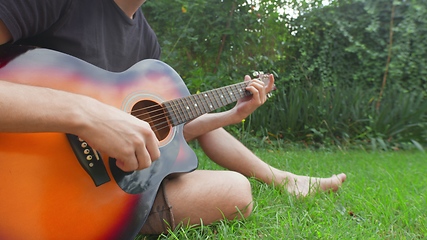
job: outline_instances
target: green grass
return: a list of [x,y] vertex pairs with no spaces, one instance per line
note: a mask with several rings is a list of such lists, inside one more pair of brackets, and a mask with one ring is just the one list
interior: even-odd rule
[[[165,239],[427,239],[427,154],[419,151],[376,152],[319,150],[315,151],[294,149],[290,151],[284,150],[257,150],[256,154],[272,165],[299,174],[327,177],[334,173],[345,172],[348,179],[338,193],[323,193],[301,199],[296,198],[277,188],[272,187],[252,179],[254,202],[254,210],[252,215],[245,220],[221,221],[210,226],[188,227],[179,228],[167,235],[161,235],[153,239]],[[216,165],[208,160],[200,150],[196,150],[200,160],[200,168],[211,169],[220,169]],[[137,239],[151,239],[140,235]]]

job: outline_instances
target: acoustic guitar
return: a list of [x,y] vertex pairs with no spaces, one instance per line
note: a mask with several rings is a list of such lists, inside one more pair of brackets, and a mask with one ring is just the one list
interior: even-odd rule
[[89,96],[127,112],[149,123],[160,142],[161,157],[148,168],[140,171],[124,172],[116,167],[115,160],[99,153],[76,136],[63,133],[0,133],[0,180],[3,184],[0,188],[0,239],[121,239],[133,239],[138,233],[148,216],[159,186],[164,178],[171,175],[192,171],[197,168],[197,159],[195,154],[187,144],[183,136],[183,123],[224,106],[250,94],[245,88],[248,83],[243,82],[194,95],[190,95],[180,76],[169,65],[157,60],[143,60],[127,70],[119,73],[108,72],[69,55],[50,50],[37,48],[24,48],[9,45],[0,48],[0,79],[12,82],[57,89]]

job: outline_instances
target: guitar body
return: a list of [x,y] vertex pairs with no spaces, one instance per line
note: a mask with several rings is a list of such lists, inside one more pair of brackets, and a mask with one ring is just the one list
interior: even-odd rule
[[[172,174],[193,171],[197,166],[197,160],[194,153],[185,142],[182,132],[183,125],[173,126],[168,126],[166,133],[161,134],[161,158],[154,162],[150,168],[131,173],[120,173],[120,169],[115,169],[114,159],[103,155],[101,160],[93,159],[89,161],[102,161],[110,180],[97,186],[77,158],[70,145],[69,141],[64,133],[0,133],[0,180],[3,184],[0,188],[0,239],[132,239],[137,235],[148,215],[162,179]],[[145,102],[159,104],[165,101],[189,95],[187,88],[176,72],[164,63],[154,60],[144,60],[126,71],[119,73],[105,71],[68,55],[44,49],[32,49],[16,55],[3,51],[0,60],[0,79],[12,82],[52,88],[89,96],[130,113],[138,105]]]

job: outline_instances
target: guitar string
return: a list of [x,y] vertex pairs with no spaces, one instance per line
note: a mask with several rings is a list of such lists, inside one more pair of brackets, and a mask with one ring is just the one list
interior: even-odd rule
[[[208,94],[210,93],[206,93],[205,96],[207,96],[208,100],[206,100],[202,101],[198,95],[194,95],[192,96],[186,97],[186,99],[193,103],[192,99],[193,100],[199,97],[199,102],[201,102],[201,107],[196,109],[196,114],[199,114],[198,110],[202,110],[202,112],[206,112],[211,110],[211,108],[206,104],[211,104],[214,102],[218,103],[220,98],[215,96],[213,97]],[[133,116],[139,117],[143,116],[145,114],[151,115],[151,114],[159,112],[161,113],[156,115],[151,116],[152,118],[161,117],[165,114],[163,114],[164,107],[162,108],[161,106],[157,105],[152,105],[150,106],[141,108],[131,111],[131,114],[134,114],[138,112],[145,111],[141,114],[135,115]],[[177,112],[173,107],[172,104],[177,101],[173,100],[165,103],[171,103],[171,105],[170,106],[175,115],[179,114],[183,114],[187,111],[183,111],[181,107],[180,109],[182,110]],[[239,96],[239,91],[235,89],[236,93],[232,93],[229,95],[236,95],[240,97],[242,97],[245,95]],[[184,107],[187,109],[194,104],[189,104]],[[230,101],[234,101],[234,99],[230,99]],[[225,103],[222,103],[218,105],[221,105]],[[193,105],[197,107],[197,104]],[[150,110],[153,109],[155,110]]]
[[[149,109],[157,108],[148,112],[143,112],[145,113],[133,116],[140,117],[146,114],[150,115],[151,114],[159,112],[158,114],[151,116],[149,120],[141,119],[150,123],[150,126],[155,127],[158,131],[169,127],[168,121],[163,112],[164,108],[159,108],[159,105],[154,105],[145,107],[134,110],[131,112],[133,113],[141,111],[145,111]],[[207,112],[211,112],[208,106],[202,104],[207,110],[202,108],[192,109],[190,108],[191,113],[188,113],[188,111],[184,111],[183,108],[179,108],[177,112],[172,106],[171,109],[175,116],[179,115],[181,116],[183,115],[186,119],[184,122],[189,120],[197,116],[199,116]],[[227,104],[235,101],[235,99],[230,98],[225,100],[225,104],[219,97],[210,97],[211,103],[214,101],[217,103],[220,102],[219,106],[223,106]],[[175,122],[179,122],[177,118],[172,115],[170,121]],[[196,95],[186,97],[186,99],[191,100]],[[167,125],[158,129],[158,127],[163,125]],[[239,98],[245,96],[243,93]],[[172,100],[171,103],[176,102],[176,100]],[[165,119],[167,121],[160,121]],[[193,109],[196,115],[193,113]],[[185,115],[189,115],[187,117]],[[159,121],[159,123],[155,123]]]
[[[137,112],[147,110],[145,109],[155,108],[159,106],[157,105],[151,105],[146,107],[133,110],[130,112],[127,113],[133,114]],[[185,99],[190,100],[192,99],[196,99],[200,95],[207,93],[209,93],[209,91],[207,92],[195,95],[193,95],[181,98],[182,99],[180,100]],[[172,102],[176,101],[181,99],[175,99],[176,100],[173,100],[165,102],[164,103]]]
[[[154,115],[151,119],[147,120],[145,119],[150,125],[152,129],[161,130],[171,127],[170,126],[167,119],[168,118],[165,118],[163,113],[161,113],[157,115]],[[177,118],[173,117],[172,117],[171,121],[174,122],[179,122]],[[191,118],[193,117],[188,117],[186,121],[193,119]],[[156,111],[163,111],[163,109],[159,109]],[[203,109],[203,113],[205,113],[208,111],[204,110]],[[166,119],[166,121],[162,121],[160,120],[165,120]],[[198,116],[202,114],[201,112]],[[157,121],[161,121],[157,123],[156,123]],[[183,111],[180,113],[184,113]],[[171,110],[174,111],[176,110]],[[154,118],[156,119],[153,119]]]
[[[158,130],[163,130],[161,129],[169,128],[169,124],[166,115],[164,111],[165,106],[155,105],[144,107],[132,110],[131,112],[127,112],[129,113],[136,117],[141,117],[146,114],[150,116],[150,120],[146,121],[151,124],[150,125]],[[231,94],[240,93],[237,91],[242,89],[236,87],[244,86],[250,84],[247,82],[243,82],[245,83],[240,83],[221,88],[220,89],[212,90],[202,93],[185,97],[180,99],[177,99],[165,102],[163,103],[174,103],[180,100],[184,101],[189,99],[192,104],[192,100],[203,95],[207,95],[210,93],[230,88],[235,87],[235,93]],[[177,118],[173,117],[179,115],[188,115],[188,111],[184,111],[182,107],[175,110],[172,106],[171,109],[174,114],[174,116],[171,115],[171,120],[172,122],[176,121],[179,122]],[[195,110],[197,115],[199,116],[210,111],[208,106],[204,105],[207,101],[203,102],[201,105],[209,109],[207,110],[199,108],[196,109],[190,108],[191,111]],[[221,102],[222,106],[225,106],[220,97],[214,96],[213,98],[209,97],[210,102],[212,103],[214,99],[215,103]],[[142,114],[134,115],[135,113],[142,111],[144,112]],[[189,119],[185,121],[191,120],[191,117],[195,114],[191,113],[193,115],[188,117]],[[166,126],[157,129],[158,126],[163,126],[161,125],[166,125]],[[236,99],[230,99],[233,103]],[[158,113],[155,115],[151,116],[152,113]],[[242,94],[239,98],[246,95]],[[155,123],[160,120],[161,122]],[[186,106],[186,110],[189,106]],[[165,119],[167,121],[161,121]],[[145,121],[147,120],[141,119]]]
[[[211,93],[216,91],[225,89],[230,88],[232,89],[234,87],[236,88],[242,86],[249,85],[250,82],[241,82],[243,83],[239,83],[231,85],[213,90],[208,91],[194,95],[187,96],[182,98],[181,99],[186,99],[195,98],[198,96],[205,94]],[[266,83],[267,85],[268,77],[264,75],[263,75],[259,78],[262,78],[262,81]],[[140,109],[133,110],[130,112],[127,113],[133,114],[136,112],[145,110],[143,109],[145,108],[138,108]],[[147,109],[151,107],[156,107],[159,105],[151,105],[153,106],[149,106]],[[167,101],[169,102],[173,102],[179,99],[174,99],[176,100]]]
[[[246,82],[238,83],[220,88],[212,90],[211,90],[197,94],[188,96],[181,98],[182,99],[194,97],[205,94],[206,93],[210,93],[223,89],[231,88],[235,87],[245,86],[249,85],[251,81]],[[269,80],[268,76],[264,75],[262,75],[257,79],[262,81],[266,84],[267,84]],[[137,109],[130,112],[132,114],[136,111],[140,111],[140,109]],[[175,99],[168,102],[172,102],[179,99]]]
[[[202,95],[211,93],[215,91],[215,90],[210,90],[212,91],[209,91],[202,93],[181,98],[182,101],[183,100],[190,100],[194,99],[199,96]],[[146,111],[146,109],[155,108],[159,106],[160,105],[151,105],[151,106],[140,108],[130,111],[132,112],[127,112],[133,115],[134,114],[137,112],[144,111]],[[238,83],[240,84],[231,85],[226,88],[230,88],[234,86],[237,87],[241,85],[245,85],[245,83]],[[170,103],[175,102],[180,99],[176,99],[174,100],[173,100],[165,102],[163,103]],[[216,89],[216,90],[220,90],[221,89]],[[217,99],[215,96],[213,97]],[[150,114],[150,112],[147,113]],[[191,100],[190,102],[192,102]]]

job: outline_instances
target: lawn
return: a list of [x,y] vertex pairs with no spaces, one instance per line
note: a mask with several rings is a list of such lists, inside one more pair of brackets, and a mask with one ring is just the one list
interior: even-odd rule
[[[329,176],[334,173],[345,172],[348,179],[338,193],[324,193],[300,199],[290,195],[283,191],[251,179],[253,187],[254,203],[254,210],[252,215],[245,220],[227,221],[221,221],[211,226],[187,227],[180,228],[167,235],[161,235],[153,239],[165,239],[423,239],[427,238],[427,154],[419,151],[372,152],[360,151],[320,150],[315,151],[307,150],[289,150],[257,150],[256,154],[272,165],[299,174],[318,176]],[[208,160],[201,151],[196,149],[200,162],[200,168],[211,169],[220,169],[216,165]],[[136,239],[143,239],[148,237],[140,236]]]

